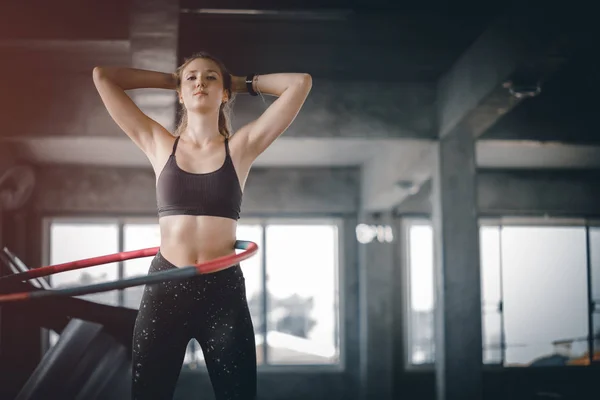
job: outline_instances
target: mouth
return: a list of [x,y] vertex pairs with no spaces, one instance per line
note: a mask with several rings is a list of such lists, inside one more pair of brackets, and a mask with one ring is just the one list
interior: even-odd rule
[[197,92],[192,95],[196,96],[207,96],[207,93],[203,92]]

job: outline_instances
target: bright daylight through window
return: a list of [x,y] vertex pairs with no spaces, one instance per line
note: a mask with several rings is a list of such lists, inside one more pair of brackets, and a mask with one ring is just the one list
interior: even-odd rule
[[[274,220],[252,224],[240,221],[237,233],[238,239],[253,241],[259,245],[259,252],[253,257],[241,263],[245,278],[246,292],[254,326],[258,363],[282,365],[329,365],[339,363],[339,354],[338,227],[337,223],[314,222],[298,219],[284,224]],[[160,235],[158,225],[147,221],[105,219],[101,220],[87,219],[83,220],[53,219],[48,224],[49,242],[47,262],[53,264],[125,251],[160,246]],[[142,258],[51,275],[50,281],[53,287],[70,287],[146,275],[152,258]],[[84,296],[82,298],[101,303],[133,308],[139,307],[144,286]],[[186,368],[196,368],[204,363],[202,352],[196,340],[190,340],[184,363]],[[309,251],[298,253],[297,249],[300,243]],[[52,332],[50,343],[54,344],[59,337]]]
[[[598,305],[592,308],[587,304],[600,304],[600,230],[596,227],[547,223],[536,225],[535,221],[528,224],[480,224],[480,240],[482,307],[483,360],[487,364],[497,364],[505,366],[530,366],[589,365],[592,357],[600,358],[600,310]],[[434,335],[434,292],[433,231],[429,221],[413,220],[407,223],[407,271],[410,284],[408,300],[409,330],[408,334],[409,364],[432,364],[435,360]],[[592,291],[588,294],[588,280]],[[590,263],[588,267],[588,248]]]

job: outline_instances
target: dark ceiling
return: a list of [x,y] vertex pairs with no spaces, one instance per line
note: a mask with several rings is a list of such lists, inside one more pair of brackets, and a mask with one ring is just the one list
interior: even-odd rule
[[[316,79],[391,82],[434,82],[483,31],[499,11],[491,7],[481,10],[472,9],[467,13],[448,12],[451,8],[443,2],[431,0],[415,2],[384,0],[292,0],[283,1],[266,0],[181,0],[179,55],[181,60],[202,49],[218,56],[235,72],[256,71],[264,72],[297,71],[308,72]],[[218,15],[197,13],[208,9],[247,9],[272,11],[266,15]]]
[[310,73],[315,78],[385,82],[394,81],[434,82],[480,34],[485,28],[487,21],[474,17],[449,17],[422,14],[380,13],[365,15],[354,13],[346,17],[326,19],[308,19],[291,17],[223,16],[183,13],[180,20],[179,54],[181,59],[188,57],[195,52],[203,50],[219,56],[233,72],[252,71],[268,72],[297,71]]
[[562,68],[547,81],[541,85],[541,92],[539,96],[526,100],[508,114],[505,118],[501,119],[482,136],[483,139],[498,139],[515,140],[524,139],[538,141],[551,141],[578,144],[600,144],[600,130],[597,122],[598,108],[600,104],[597,93],[600,89],[600,59],[595,52],[592,38],[582,31],[578,39],[566,65]]
[[[233,72],[252,71],[301,71],[310,73],[317,78],[372,81],[435,81],[470,44],[478,37],[498,11],[490,9],[462,14],[444,12],[443,3],[438,1],[405,2],[386,0],[289,0],[285,1],[263,0],[180,0],[179,56],[182,60],[197,51],[204,50],[213,53],[223,59]],[[0,14],[0,40],[28,39],[61,40],[128,40],[133,0],[23,0],[7,2]],[[243,9],[285,11],[286,15],[252,16],[201,14],[196,12],[207,9]],[[293,11],[305,11],[299,14]]]
[[[437,0],[408,1],[404,0],[179,0],[180,8],[245,9],[297,10],[326,10],[339,9],[354,10],[361,13],[368,12],[390,11],[407,13],[422,12],[429,14],[474,14],[485,15],[494,14],[499,7],[479,2],[462,3]],[[459,11],[460,5],[469,7]]]
[[[384,0],[257,0],[180,0],[178,52],[180,61],[197,51],[208,51],[223,59],[233,73],[296,71],[310,73],[316,80],[364,81],[384,85],[389,82],[419,82],[434,88],[440,76],[445,73],[503,10],[486,7],[461,13],[444,2],[430,0],[411,2]],[[523,102],[482,136],[486,139],[511,139],[548,140],[581,143],[600,143],[596,118],[596,93],[600,86],[600,64],[591,45],[581,47],[572,59],[544,85],[541,96]],[[102,59],[107,62],[123,59],[121,45],[109,45],[114,41],[129,41],[133,0],[22,0],[4,2],[0,16],[0,43],[26,39],[104,42],[93,45],[108,49]],[[207,9],[252,9],[284,12],[265,15],[220,15],[201,13]],[[38,58],[29,57],[18,65],[38,64],[47,52],[39,51]],[[110,56],[113,47],[119,49],[116,56]],[[13,58],[24,57],[22,52],[13,54]],[[89,66],[85,64],[87,75]]]

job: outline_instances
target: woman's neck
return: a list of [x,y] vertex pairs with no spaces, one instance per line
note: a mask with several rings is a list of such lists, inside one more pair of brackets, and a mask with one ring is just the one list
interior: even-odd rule
[[218,116],[201,114],[188,114],[187,126],[182,135],[188,141],[200,146],[213,142],[216,140],[220,140],[222,136],[219,131],[218,120]]

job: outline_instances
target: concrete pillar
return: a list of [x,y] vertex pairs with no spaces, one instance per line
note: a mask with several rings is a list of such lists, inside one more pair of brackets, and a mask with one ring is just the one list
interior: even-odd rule
[[[393,368],[394,364],[393,349],[393,308],[394,244],[374,238],[370,243],[359,244],[360,320],[361,353],[360,362],[361,392],[360,398],[366,400],[374,399],[383,400],[391,400],[393,391]],[[392,218],[391,213],[384,213],[376,218],[370,215],[361,218],[360,222],[369,225],[385,225],[392,226]]]
[[482,337],[478,219],[476,196],[476,171],[474,138],[468,130],[458,128],[440,139],[434,159],[433,190],[432,196],[435,249],[436,343],[435,342],[437,400],[480,400],[482,396]]
[[[131,58],[131,64],[133,68],[153,70],[168,73],[174,72],[177,67],[178,31],[179,25],[179,0],[133,0],[132,5],[132,14],[130,26]],[[146,89],[131,92],[131,96],[142,111],[170,131],[174,131],[176,123],[175,119],[177,99],[175,91],[156,89]]]
[[345,374],[343,392],[340,398],[347,399],[357,399],[360,387],[360,350],[361,346],[360,327],[360,303],[359,250],[355,230],[357,223],[357,217],[353,215],[344,218],[342,231],[339,232],[343,251],[340,261],[339,282],[339,313],[344,318],[340,320],[340,349],[343,353],[342,358],[345,368]]

